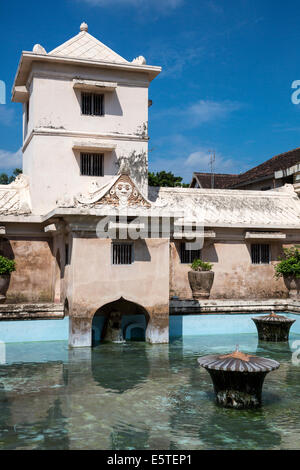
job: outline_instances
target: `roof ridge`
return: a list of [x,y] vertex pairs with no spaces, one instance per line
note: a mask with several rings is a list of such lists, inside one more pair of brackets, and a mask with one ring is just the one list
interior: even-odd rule
[[[300,147],[293,149],[286,152],[283,152],[274,156],[255,166],[245,172],[239,174],[239,176],[242,176],[253,170],[254,170],[261,166],[266,164],[271,161],[279,158],[280,157],[287,156],[292,153],[298,150],[300,151]],[[300,156],[299,159],[300,161]]]
[[[235,173],[234,174],[228,173],[213,173],[214,176],[239,176],[239,174]],[[211,172],[194,172],[194,174],[199,175],[211,175]]]

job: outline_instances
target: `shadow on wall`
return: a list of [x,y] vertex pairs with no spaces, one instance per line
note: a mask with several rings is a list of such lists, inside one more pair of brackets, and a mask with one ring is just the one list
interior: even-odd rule
[[[10,260],[14,260],[15,258],[14,254],[10,241],[6,238],[1,238],[0,236],[0,255],[10,259]],[[7,276],[9,277],[5,277],[6,279],[5,283],[2,287],[1,290],[1,299],[0,303],[7,303],[6,294],[9,288],[10,283],[11,279],[11,275]]]
[[144,239],[140,239],[136,241],[135,246],[134,252],[135,257],[135,261],[147,262],[151,262],[151,255],[149,251],[148,247]]
[[[202,249],[200,254],[200,258],[205,262],[216,263],[218,263],[218,256],[215,248],[214,243],[204,242],[204,245]],[[181,245],[187,243],[185,242],[178,242],[174,244],[176,245],[175,246],[177,253],[178,258],[181,259]]]
[[6,238],[0,238],[0,255],[4,256],[12,260],[15,258],[14,254],[10,241]]
[[111,315],[118,311],[121,315],[121,331],[125,340],[145,341],[145,333],[149,318],[148,312],[143,307],[139,305],[121,298],[102,307],[95,313],[92,324],[92,342],[93,346],[98,345],[106,337],[108,326]]

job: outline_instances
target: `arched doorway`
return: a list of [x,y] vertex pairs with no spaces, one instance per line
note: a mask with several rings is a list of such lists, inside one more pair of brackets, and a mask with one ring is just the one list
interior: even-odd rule
[[107,304],[103,306],[95,313],[92,324],[92,344],[97,345],[107,337],[107,329],[109,328],[109,324],[115,321],[118,321],[120,325],[122,335],[124,340],[141,341],[145,341],[145,334],[149,318],[148,312],[140,305],[122,298],[118,300]]

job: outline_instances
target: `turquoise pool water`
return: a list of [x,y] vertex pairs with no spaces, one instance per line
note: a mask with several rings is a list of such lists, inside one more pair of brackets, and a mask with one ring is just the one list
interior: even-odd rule
[[[93,349],[68,350],[67,341],[53,342],[8,344],[0,356],[0,439],[0,449],[109,449],[113,450],[130,449],[176,450],[205,449],[300,449],[300,366],[292,364],[293,342],[300,339],[300,335],[292,333],[289,344],[258,343],[256,333],[239,334],[191,336],[172,341],[170,345],[152,345],[131,342],[121,345],[102,344]],[[265,382],[263,397],[264,406],[261,410],[241,411],[220,408],[215,405],[212,385],[208,373],[197,366],[197,358],[205,354],[230,351],[237,345],[244,351],[276,359],[282,363],[280,369],[268,375]]]

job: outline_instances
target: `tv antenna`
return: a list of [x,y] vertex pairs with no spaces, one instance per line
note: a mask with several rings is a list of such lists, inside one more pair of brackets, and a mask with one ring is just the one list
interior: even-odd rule
[[211,187],[213,190],[214,186],[214,179],[215,181],[214,175],[215,157],[215,151],[213,150],[208,150],[210,158],[210,163],[209,163],[211,171]]

